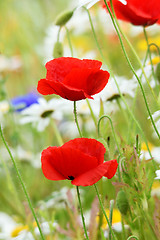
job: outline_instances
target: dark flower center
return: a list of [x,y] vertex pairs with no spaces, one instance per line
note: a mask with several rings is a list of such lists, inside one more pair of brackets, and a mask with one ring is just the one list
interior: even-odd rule
[[50,110],[43,112],[41,115],[42,118],[46,118],[47,117],[53,113],[53,110]]
[[74,177],[72,176],[68,176],[69,180],[74,180]]

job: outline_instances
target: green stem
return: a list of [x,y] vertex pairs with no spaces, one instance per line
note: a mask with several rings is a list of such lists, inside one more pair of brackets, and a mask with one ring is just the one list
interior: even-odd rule
[[82,206],[80,196],[79,188],[80,187],[76,186],[78,199],[79,203],[80,210],[83,224],[84,231],[86,236],[86,239],[89,240],[86,228],[85,224],[85,220],[83,214]]
[[[100,123],[102,119],[106,117],[107,118],[109,119],[112,130],[113,136],[117,147],[121,157],[123,156],[123,153],[122,153],[117,139],[116,136],[112,121],[110,117],[106,115],[104,115],[99,119],[98,124],[98,135],[100,135]],[[118,165],[118,177],[120,183],[121,180],[120,173],[119,158],[117,159]]]
[[101,208],[106,219],[111,233],[112,234],[113,240],[117,240],[117,239],[114,233],[109,220],[107,216],[104,208],[100,197],[98,191],[96,184],[94,184],[94,185],[96,192],[96,193],[98,197]]
[[123,218],[123,216],[121,216],[121,220],[122,230],[122,239],[126,239],[125,228]]
[[67,27],[65,26],[66,31],[67,35],[67,37],[70,49],[71,53],[72,58],[74,54],[73,53],[73,49],[70,37],[69,31]]
[[133,235],[131,236],[130,236],[126,239],[129,240],[133,238],[137,240],[139,240],[138,237],[137,237]]
[[119,152],[122,157],[123,153],[122,153],[117,139],[116,136],[112,121],[110,117],[106,115],[103,115],[103,117],[102,115],[98,121],[98,134],[100,137],[100,123],[103,118],[108,118],[108,119],[110,123],[113,135],[115,142],[117,146]]
[[152,74],[155,80],[155,75],[153,65],[151,54],[149,42],[147,34],[145,27],[143,29],[144,34],[148,49],[149,57],[152,71]]
[[77,126],[77,127],[80,137],[83,137],[80,129],[77,117],[76,105],[76,101],[74,101],[74,112],[75,122]]
[[[113,12],[113,16],[109,8],[108,9],[108,5],[106,5],[106,6],[109,11],[110,16],[112,20],[114,26],[119,38],[119,39],[122,47],[123,44],[122,51],[124,46],[120,35],[119,32],[119,30],[121,34],[126,41],[136,58],[137,62],[139,63],[140,67],[141,68],[147,83],[150,89],[155,100],[156,102],[156,97],[154,93],[152,88],[151,87],[148,79],[144,70],[143,66],[139,57],[131,43],[127,37],[122,30],[117,19],[113,6],[112,0],[110,0],[111,7],[112,11]],[[135,71],[132,70],[135,70],[131,68],[132,71],[136,78],[138,77],[135,75]],[[106,0],[103,1],[105,1],[105,5],[106,4]],[[114,23],[116,22],[116,24]],[[115,22],[114,21],[115,19]]]
[[[122,94],[118,85],[115,77],[112,71],[109,67],[104,56],[102,52],[96,36],[96,35],[93,25],[91,17],[89,11],[84,7],[85,11],[86,10],[88,14],[91,27],[95,41],[98,49],[102,58],[102,59],[107,67],[108,67],[109,70],[111,75],[113,78],[117,87],[119,93],[125,105],[127,110],[139,129],[143,137],[147,147],[149,153],[151,158],[152,158],[152,155],[148,145],[147,139],[146,138],[141,127],[131,111],[126,102],[125,99]],[[155,170],[156,168],[154,161],[152,160]]]
[[[109,220],[111,227],[112,225],[112,220],[113,214],[114,200],[111,200],[110,203],[110,207]],[[109,229],[109,240],[111,240],[111,232]]]
[[97,120],[95,116],[89,101],[87,98],[86,101],[90,110],[91,116],[93,120],[96,127],[97,129]]
[[18,169],[15,161],[7,144],[4,138],[2,130],[2,128],[0,125],[0,134],[3,142],[9,154],[11,159],[17,175],[20,182],[25,195],[28,202],[28,204],[30,208],[35,220],[37,224],[38,230],[39,228],[40,235],[42,240],[46,240],[45,239],[42,232],[41,228],[36,215],[34,210],[30,199],[26,189],[25,185],[23,181],[20,173]]
[[58,31],[57,38],[57,42],[59,42],[60,36],[61,27],[60,26]]
[[55,123],[53,119],[52,124],[53,128],[55,136],[56,136],[58,143],[60,146],[63,145],[63,140],[58,129],[56,124]]
[[15,207],[17,211],[23,218],[24,219],[23,213],[24,215],[24,209],[22,208],[23,206],[21,201],[18,196],[18,192],[13,180],[12,179],[10,173],[10,172],[7,166],[6,161],[5,162],[1,156],[1,158],[2,163],[5,173],[6,171],[7,182],[8,180],[9,189],[10,189],[12,193],[15,197],[16,204],[14,205],[17,207]]
[[94,38],[98,49],[103,61],[104,61],[105,64],[108,68],[108,65],[102,51],[97,39],[97,38],[94,27],[92,21],[91,16],[88,9],[85,7],[83,7],[86,11],[88,15],[89,20],[91,27]]
[[[140,86],[141,90],[145,103],[147,110],[151,120],[152,124],[157,135],[160,140],[160,135],[155,124],[149,108],[146,97],[144,91],[142,84],[131,63],[128,56],[126,51],[121,37],[117,27],[115,23],[111,12],[106,1],[107,0],[104,0],[105,4],[110,15],[115,28],[119,38],[122,49],[128,63],[132,71],[137,79]],[[112,0],[110,0],[111,7],[114,15],[116,20],[116,18],[113,7]]]

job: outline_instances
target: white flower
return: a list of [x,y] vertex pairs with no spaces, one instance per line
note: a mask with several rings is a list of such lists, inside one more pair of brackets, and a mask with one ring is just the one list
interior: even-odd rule
[[160,179],[160,170],[158,170],[155,172],[157,176],[156,175],[155,179]]
[[9,103],[5,100],[3,101],[1,101],[0,104],[0,122],[4,124],[5,124],[4,117],[6,114],[7,112],[8,114],[8,112],[10,108],[10,107]]
[[[150,144],[149,145],[149,146],[151,153],[153,157],[154,158],[152,159],[158,163],[160,163],[160,147],[156,147]],[[145,148],[141,150],[141,154],[140,159],[144,159],[147,160],[151,159],[150,155],[147,149],[146,150]]]
[[[157,111],[152,114],[152,117],[154,121],[158,131],[160,132],[160,110]],[[150,117],[147,118],[150,119]]]
[[5,239],[10,240],[11,235],[10,234],[12,231],[17,225],[17,224],[10,216],[3,212],[0,212],[0,239]]
[[[104,101],[113,100],[120,96],[118,89],[115,82],[113,78],[111,78],[110,80],[109,78],[108,84],[106,86],[99,94],[95,95],[95,99],[97,98],[101,98],[103,102]],[[116,80],[122,94],[123,95],[128,95],[132,97],[134,97],[135,93],[135,89],[137,86],[137,84],[135,80],[128,80],[123,77],[117,77],[116,75]]]
[[86,5],[87,9],[91,8],[91,7],[97,3],[97,2],[101,0],[79,0],[78,5],[77,9],[78,8],[79,8],[85,5]]
[[[48,199],[44,201],[44,200],[39,201],[39,206],[41,210],[45,210],[51,208],[65,208],[65,204],[63,203],[67,202],[69,206],[70,204],[68,200],[69,196],[71,196],[74,198],[71,200],[76,201],[77,196],[76,194],[76,190],[73,188],[70,189],[66,187],[64,187],[57,191],[52,192],[50,196],[46,198]],[[82,188],[81,190],[82,200],[83,201],[84,192]]]
[[4,55],[0,55],[0,72],[8,71],[12,71],[16,70],[20,68],[22,64],[20,58],[18,56],[14,56],[9,58]]
[[36,127],[38,131],[42,131],[49,125],[51,117],[57,120],[61,120],[62,118],[62,114],[60,109],[64,104],[63,100],[54,98],[48,101],[48,102],[43,98],[39,98],[38,100],[38,104],[33,104],[29,107],[21,112],[22,117],[20,120],[20,124],[32,123],[34,127]]

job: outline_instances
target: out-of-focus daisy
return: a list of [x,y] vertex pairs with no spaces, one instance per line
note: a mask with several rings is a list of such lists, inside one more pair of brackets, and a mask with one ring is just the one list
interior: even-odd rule
[[[157,111],[152,114],[152,117],[154,121],[158,131],[160,132],[160,110]],[[150,117],[147,118],[150,119]]]
[[8,102],[9,101],[4,100],[2,101],[0,101],[0,122],[4,123],[4,119],[5,115],[9,112],[10,108],[10,106]]
[[[121,232],[122,230],[121,218],[121,214],[118,209],[114,208],[113,210],[112,221],[112,229],[118,232]],[[104,216],[103,219],[102,228],[104,231],[105,238],[106,237],[108,237],[108,225],[106,220]],[[109,219],[109,216],[110,210],[108,209],[106,209],[106,214]],[[127,228],[127,225],[124,226]],[[97,220],[98,222],[98,218],[97,216]]]
[[79,8],[83,6],[86,6],[88,10],[90,8],[98,2],[101,0],[79,0],[77,6],[77,8]]
[[48,101],[47,101],[43,98],[39,98],[37,104],[33,104],[29,107],[22,111],[21,114],[22,116],[20,120],[20,124],[23,124],[32,123],[34,127],[36,127],[38,131],[42,131],[49,125],[51,117],[57,120],[61,120],[62,118],[62,114],[60,109],[63,104],[64,104],[62,99],[62,102],[61,99],[52,99]]
[[[33,150],[32,152],[28,150],[28,151],[23,148],[21,147],[23,146],[18,145],[17,147],[11,148],[10,146],[10,149],[14,158],[23,163],[27,162],[27,163],[31,164],[34,168],[39,168],[41,167],[40,156],[41,153],[40,152],[38,153],[33,153]],[[3,159],[3,161],[10,161],[10,156],[9,158],[8,152],[7,152],[5,147],[1,147],[0,156],[1,159]],[[0,166],[0,170],[3,171],[3,167],[2,170]]]
[[0,72],[10,71],[14,71],[20,68],[22,64],[22,63],[19,57],[17,56],[9,57],[11,58],[4,56],[6,55],[0,55]]
[[[147,77],[149,80],[150,86],[153,88],[157,86],[157,84],[153,77],[152,73],[152,69],[151,62],[149,61],[144,68],[145,73]],[[158,63],[160,62],[160,58],[158,57],[154,57],[153,59],[152,57],[152,61],[154,72],[156,68]],[[142,70],[140,69],[136,71],[136,72],[139,78],[140,77],[141,77],[141,81],[142,83],[146,83],[146,80],[143,74],[142,75]],[[135,75],[134,78],[135,80]]]
[[[78,120],[80,128],[82,129],[86,128],[87,132],[91,132],[96,129],[92,118],[91,119],[91,115],[89,107],[85,99],[80,101],[77,101],[77,108]],[[70,136],[73,137],[79,136],[78,130],[73,117],[73,105],[74,104],[70,105],[70,109],[68,108],[67,116],[66,114],[65,116],[66,118],[62,121],[61,122],[59,126],[59,130],[60,130],[62,134],[68,137]],[[95,116],[98,120],[98,118],[100,111],[100,103],[99,99],[97,100],[89,101],[90,103],[90,105]]]
[[155,179],[160,179],[160,170],[158,170],[155,172],[157,176],[156,175]]
[[0,239],[5,239],[10,240],[11,235],[10,234],[17,225],[17,224],[10,216],[3,212],[0,212]]
[[39,95],[33,92],[27,94],[26,95],[14,97],[15,98],[11,99],[11,104],[16,111],[21,111],[35,103],[38,103],[38,99],[41,97]]
[[[101,98],[103,102],[104,101],[111,101],[119,97],[120,97],[120,95],[117,87],[115,82],[113,78],[111,78],[108,82],[108,83],[104,89],[98,94],[95,96],[96,100],[97,98]],[[132,97],[134,97],[135,94],[135,90],[137,86],[137,84],[135,80],[128,80],[123,77],[116,77],[116,80],[122,94],[123,96],[128,95]]]
[[[29,230],[29,226],[27,225],[19,225],[21,224],[18,225],[12,230],[10,234],[11,238],[11,239],[22,240],[33,240],[35,239],[32,234]],[[43,233],[45,236],[46,238],[48,234],[49,236],[51,232],[50,227],[48,222],[45,222],[41,223],[41,229]],[[35,221],[32,225],[33,225],[34,234],[38,237],[40,236],[39,230]],[[52,229],[56,227],[58,225],[55,223],[51,223],[52,227]]]
[[[51,208],[65,208],[65,202],[67,202],[69,206],[71,204],[68,202],[68,198],[67,196],[68,192],[70,192],[72,196],[74,201],[76,201],[76,192],[74,188],[70,189],[66,187],[64,187],[59,190],[60,191],[55,191],[51,193],[51,195],[47,197],[47,200],[43,200],[39,201],[39,203],[38,204],[40,209],[43,210]],[[81,193],[82,197],[82,202],[83,200],[84,193],[82,189]]]
[[[157,147],[150,143],[148,143],[149,147],[150,150],[154,160],[158,163],[160,163],[160,147]],[[145,143],[142,143],[141,148],[141,154],[140,158],[143,159],[147,160],[151,159],[151,158]]]
[[[152,186],[151,195],[154,196],[160,196],[160,182],[158,181],[154,181]],[[160,170],[157,170],[156,173],[157,176],[155,179],[160,179],[160,178],[157,178],[158,177],[160,177]]]

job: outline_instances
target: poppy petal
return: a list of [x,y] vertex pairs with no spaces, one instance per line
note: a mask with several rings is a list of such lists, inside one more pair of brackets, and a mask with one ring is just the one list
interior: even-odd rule
[[61,96],[63,98],[68,99],[72,101],[75,101],[88,98],[90,99],[94,99],[92,97],[83,92],[83,90],[82,90],[71,88],[68,87],[59,82],[50,81],[46,79],[40,79],[42,80],[38,81],[37,91],[42,94],[45,95],[55,94]]
[[[73,148],[65,147],[64,145],[61,147],[50,147],[44,150],[43,149],[41,161],[42,161],[42,169],[44,174],[48,179],[52,180],[56,180],[69,179],[69,176],[76,177],[94,168],[98,165],[98,160],[94,157],[88,155],[76,149],[71,149]],[[56,173],[58,172],[59,174]]]
[[63,84],[69,87],[82,90],[90,96],[99,93],[105,87],[108,82],[109,76],[110,76],[108,72],[107,71],[92,69],[72,69],[72,70],[66,77],[63,82]]
[[62,180],[67,179],[64,176],[55,169],[52,163],[52,154],[54,149],[57,149],[57,147],[48,147],[46,152],[46,149],[42,151],[41,160],[42,165],[42,169],[43,173],[47,179],[52,180]]
[[45,66],[47,70],[47,73],[46,78],[50,80],[50,79],[54,79],[54,81],[59,81],[61,82],[70,71],[74,68],[87,68],[96,69],[100,69],[100,68],[102,64],[101,62],[97,60],[93,60],[85,59],[81,60],[76,58],[68,57],[60,57],[62,58],[57,58],[47,62]]
[[86,138],[75,138],[77,139],[70,140],[70,141],[65,143],[63,146],[68,147],[73,149],[77,149],[90,156],[93,156],[97,158],[98,160],[98,164],[99,164],[103,163],[104,159],[104,153],[105,155],[106,150],[103,144],[100,142],[94,139]]
[[79,186],[89,186],[94,184],[100,180],[103,176],[110,178],[114,176],[116,172],[118,165],[117,161],[115,160],[110,160],[112,161],[107,161],[99,165],[95,168],[90,170],[90,171],[84,173],[77,177],[73,180],[70,182],[74,185]]

